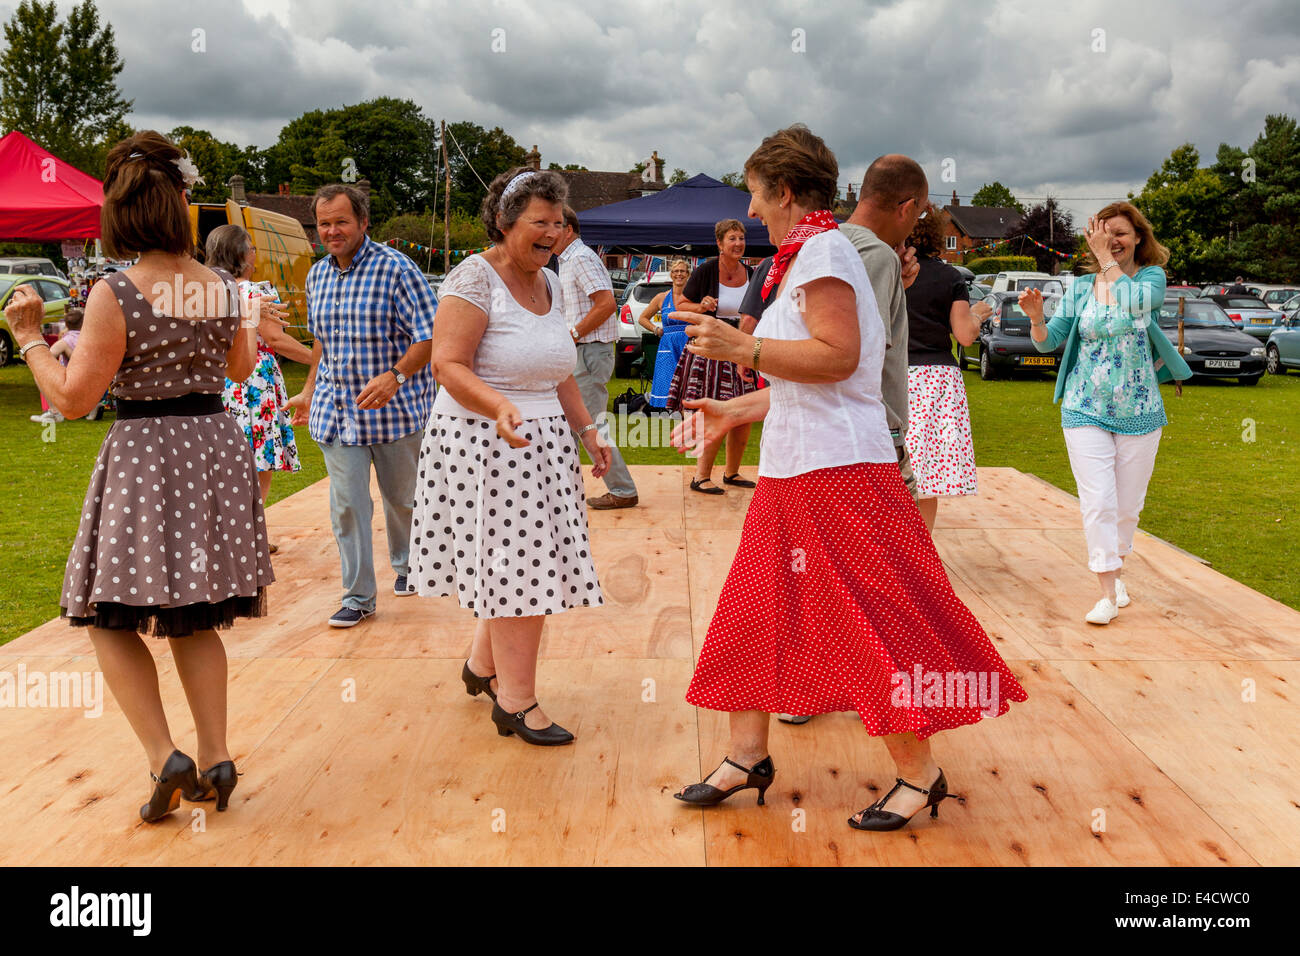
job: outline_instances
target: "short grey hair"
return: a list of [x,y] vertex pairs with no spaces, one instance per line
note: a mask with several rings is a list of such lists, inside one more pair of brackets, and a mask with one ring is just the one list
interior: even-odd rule
[[[536,171],[524,165],[500,174],[492,180],[482,206],[481,217],[489,237],[494,243],[504,240],[503,230],[512,227],[518,220],[533,198],[540,199],[546,202],[562,205],[567,201],[568,189],[564,178],[552,171]],[[519,182],[503,203],[501,197],[509,183],[522,173],[532,173],[528,178]]]
[[205,265],[209,268],[221,268],[237,278],[243,272],[245,259],[255,246],[250,235],[241,225],[227,224],[215,228],[209,233],[205,248]]

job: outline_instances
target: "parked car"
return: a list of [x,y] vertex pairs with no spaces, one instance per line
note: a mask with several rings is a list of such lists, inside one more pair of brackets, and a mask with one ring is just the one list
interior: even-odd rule
[[1046,294],[1060,295],[1064,291],[1065,285],[1061,280],[1046,273],[1021,271],[1019,272],[1004,272],[998,273],[992,285],[992,292],[1018,292],[1030,289],[1037,289]]
[[968,297],[972,305],[985,299],[992,291],[990,287],[984,284],[977,282],[968,282]]
[[1300,287],[1284,286],[1265,288],[1260,298],[1268,306],[1274,308],[1281,308],[1287,301],[1300,294]]
[[1266,368],[1270,374],[1285,374],[1288,368],[1300,369],[1300,312],[1289,314],[1282,326],[1272,331],[1266,344]]
[[1265,370],[1265,348],[1253,337],[1240,330],[1217,303],[1209,299],[1183,299],[1166,297],[1157,322],[1170,340],[1177,346],[1180,301],[1183,309],[1183,356],[1194,374],[1199,376],[1236,378],[1240,385],[1256,385]]
[[975,275],[974,281],[980,284],[989,286],[991,291],[992,282],[996,279],[996,274],[990,273]]
[[442,282],[445,277],[441,275],[430,273],[423,273],[424,277],[428,283],[436,298]]
[[6,320],[2,314],[16,288],[23,285],[31,288],[44,300],[44,315],[42,332],[48,343],[57,339],[70,297],[68,281],[53,276],[10,273],[0,275],[0,366],[10,364],[15,353],[14,338]]
[[1201,290],[1201,297],[1226,294],[1228,288],[1228,284],[1211,284],[1204,286]]
[[669,272],[660,271],[635,279],[627,287],[619,304],[619,337],[616,344],[615,361],[615,377],[627,377],[630,373],[632,364],[641,354],[641,337],[644,330],[636,321],[655,296],[672,288]]
[[1201,291],[1199,287],[1184,285],[1166,286],[1166,298],[1201,298]]
[[961,276],[968,284],[974,281],[976,277],[972,271],[965,267],[957,264],[950,264]]
[[[1028,316],[1020,309],[1018,302],[1019,292],[993,292],[983,300],[994,310],[992,316],[982,324],[978,341],[980,377],[987,381],[1007,373],[1020,370],[1053,371],[1057,369],[1064,351],[1064,341],[1053,353],[1040,353],[1030,338],[1030,324]],[[1060,294],[1044,293],[1044,319],[1051,319],[1060,301]]]
[[14,258],[0,258],[0,274],[47,275],[67,281],[68,277],[56,267],[51,259],[39,257],[18,257]]
[[1267,307],[1261,300],[1253,296],[1231,295],[1229,294],[1204,296],[1224,310],[1228,317],[1238,328],[1262,341],[1266,341],[1273,328],[1281,324],[1284,314],[1281,310]]

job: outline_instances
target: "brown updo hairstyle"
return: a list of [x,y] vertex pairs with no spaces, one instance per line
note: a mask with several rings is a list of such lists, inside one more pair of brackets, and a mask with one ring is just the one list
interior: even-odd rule
[[116,258],[130,258],[149,251],[161,251],[178,255],[191,253],[194,248],[186,202],[182,195],[184,180],[174,160],[184,158],[185,152],[155,131],[146,130],[116,144],[108,153],[104,183],[104,201],[101,212],[102,243],[109,256]]
[[[1095,215],[1101,222],[1122,215],[1132,224],[1137,241],[1134,251],[1134,260],[1140,268],[1152,265],[1165,266],[1170,258],[1170,251],[1157,241],[1150,223],[1137,207],[1128,202],[1120,201],[1108,204]],[[1097,272],[1099,264],[1089,248],[1082,259],[1082,268],[1087,272]]]
[[[481,217],[489,237],[494,242],[501,242],[504,238],[503,230],[511,227],[517,222],[533,198],[563,206],[568,196],[567,182],[554,171],[537,171],[525,166],[520,166],[498,175],[491,182],[481,208]],[[527,172],[534,174],[518,185],[503,205],[500,199],[506,187],[515,176]]]
[[782,186],[788,186],[796,203],[812,210],[830,209],[838,191],[838,163],[833,153],[820,138],[802,124],[796,124],[767,136],[745,162],[744,171],[746,177],[752,174],[770,196]]
[[943,225],[937,212],[928,202],[924,208],[930,213],[925,218],[917,220],[911,233],[904,244],[915,248],[918,256],[940,258],[944,242]]

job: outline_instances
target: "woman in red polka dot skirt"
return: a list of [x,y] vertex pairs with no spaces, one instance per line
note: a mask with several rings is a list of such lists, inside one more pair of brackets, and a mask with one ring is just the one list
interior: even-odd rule
[[689,404],[699,410],[674,430],[674,445],[690,448],[746,421],[764,420],[758,482],[741,537],[686,698],[697,706],[731,712],[731,752],[704,782],[681,788],[676,798],[695,805],[714,805],[741,789],[758,789],[760,804],[776,773],[767,742],[769,714],[857,711],[869,735],[882,737],[897,767],[897,783],[884,797],[848,820],[858,830],[900,829],[916,812],[949,797],[946,779],[930,753],[929,736],[1003,713],[1027,695],[951,587],[925,525],[900,475],[880,396],[883,327],[862,261],[827,209],[836,192],[838,164],[822,140],[800,125],[770,135],[745,164],[751,216],[763,219],[778,253],[764,286],[767,308],[753,337],[714,319],[682,314],[694,352],[760,370],[772,387],[724,403],[703,399]]

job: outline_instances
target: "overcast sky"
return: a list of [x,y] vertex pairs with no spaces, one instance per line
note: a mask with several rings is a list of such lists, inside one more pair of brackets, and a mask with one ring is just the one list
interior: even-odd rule
[[[243,145],[270,146],[284,123],[302,113],[386,95],[414,99],[431,118],[501,126],[524,146],[538,145],[544,162],[580,163],[592,169],[624,170],[657,149],[668,165],[717,176],[739,168],[764,134],[800,120],[825,138],[839,159],[841,185],[860,181],[870,159],[884,152],[905,152],[924,164],[936,201],[969,196],[984,183],[999,179],[1023,199],[1057,194],[1078,219],[1140,185],[1176,145],[1190,140],[1208,163],[1221,141],[1245,147],[1256,137],[1270,111],[1300,116],[1300,8],[1296,0],[1220,3],[1185,0],[1047,3],[955,0],[756,0],[752,2],[437,0],[99,0],[99,11],[114,25],[126,69],[119,80],[135,108],[127,120],[141,129],[191,124]],[[205,52],[195,52],[195,30],[204,30]],[[6,21],[16,4],[0,3]]]

